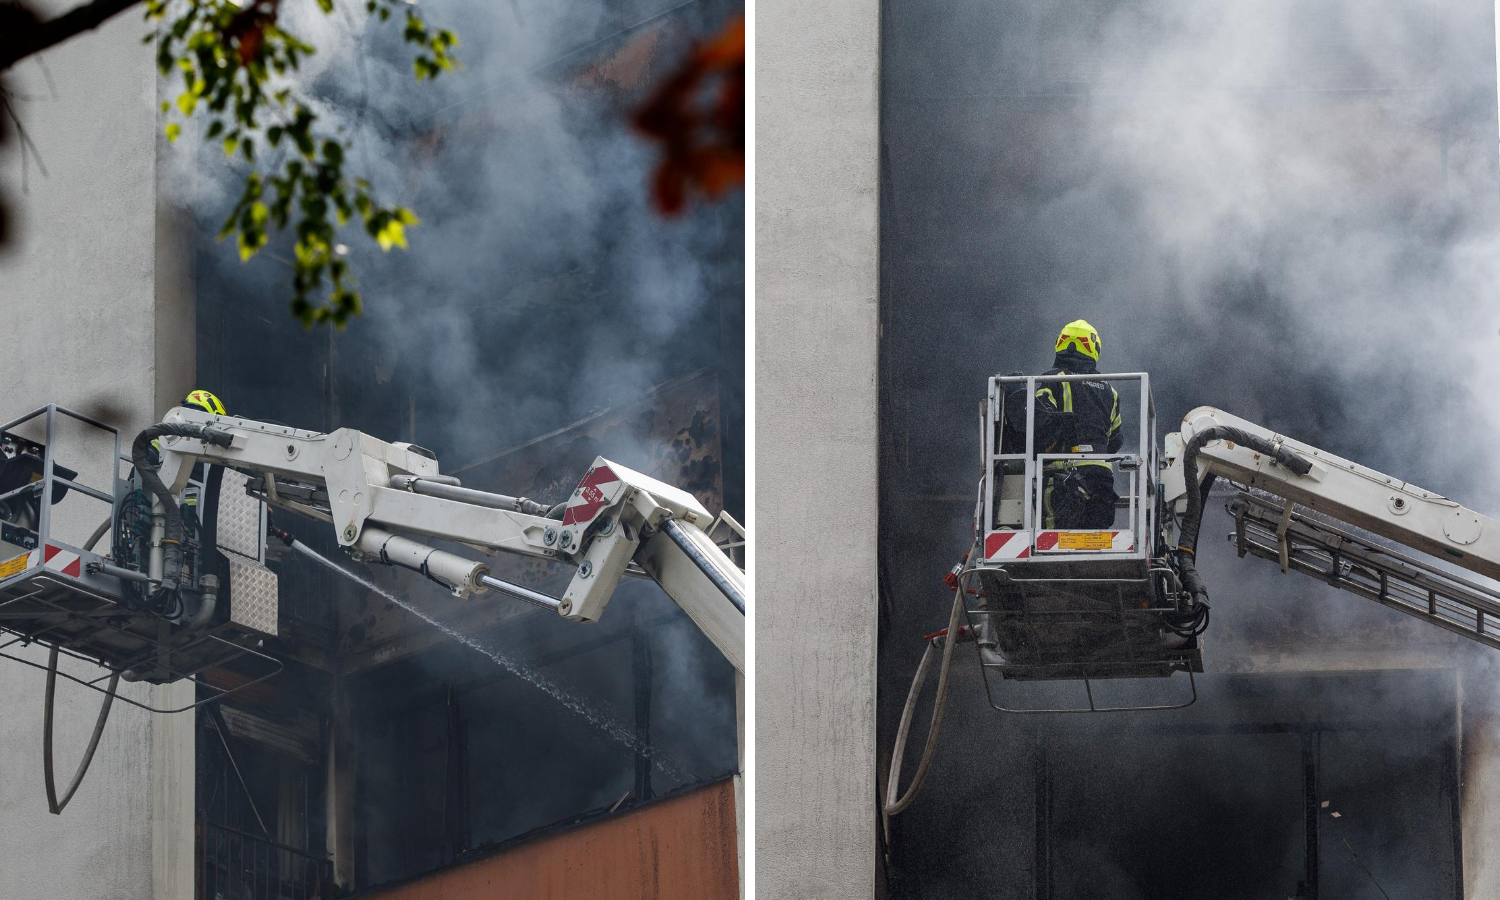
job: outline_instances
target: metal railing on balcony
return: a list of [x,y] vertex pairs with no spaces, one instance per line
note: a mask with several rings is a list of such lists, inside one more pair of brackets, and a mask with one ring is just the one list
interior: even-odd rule
[[199,822],[201,848],[198,900],[326,900],[336,895],[331,860],[324,856],[275,842],[226,826],[208,822]]

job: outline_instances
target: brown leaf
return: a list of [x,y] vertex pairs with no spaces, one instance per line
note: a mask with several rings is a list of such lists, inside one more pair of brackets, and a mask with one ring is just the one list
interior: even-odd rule
[[663,215],[680,215],[695,192],[713,201],[745,181],[745,24],[742,17],[735,17],[721,32],[698,46],[637,111],[633,121],[638,130],[661,144],[662,156],[652,176],[652,202]]
[[265,29],[276,22],[280,0],[257,0],[245,7],[231,19],[222,32],[225,43],[234,46],[242,65],[247,65],[257,57],[264,41]]

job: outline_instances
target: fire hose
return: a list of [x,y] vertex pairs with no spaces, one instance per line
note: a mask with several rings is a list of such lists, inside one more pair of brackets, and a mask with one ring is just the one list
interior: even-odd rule
[[[882,824],[889,838],[889,819],[908,808],[923,785],[930,771],[945,710],[947,690],[954,646],[959,642],[961,631],[960,623],[964,612],[963,601],[966,579],[972,568],[966,563],[957,576],[953,603],[946,629],[928,637],[927,645],[913,679],[898,726],[887,783],[885,800],[882,806]],[[904,793],[899,792],[899,779],[915,708],[935,649],[941,641],[941,657],[933,711],[924,748],[912,781]]]

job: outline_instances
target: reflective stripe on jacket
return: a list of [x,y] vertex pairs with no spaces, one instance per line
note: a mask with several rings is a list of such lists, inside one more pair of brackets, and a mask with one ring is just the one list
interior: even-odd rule
[[[1065,381],[1042,385],[1036,392],[1036,446],[1039,453],[1118,453],[1124,443],[1118,392],[1106,381]],[[1079,353],[1069,350],[1058,354],[1053,367],[1046,375],[1077,375],[1098,374],[1093,361]],[[1053,471],[1090,466],[1113,470],[1110,462],[1098,460],[1054,460],[1046,463],[1046,470]]]

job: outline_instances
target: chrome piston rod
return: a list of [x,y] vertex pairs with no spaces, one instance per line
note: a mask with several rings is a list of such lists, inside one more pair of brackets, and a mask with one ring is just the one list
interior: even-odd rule
[[403,475],[392,476],[391,483],[393,487],[415,493],[491,508],[519,512],[530,515],[546,516],[550,507],[525,498],[481,491],[460,486],[443,477]]
[[487,573],[479,577],[480,583],[490,588],[513,596],[531,604],[556,611],[560,609],[560,600],[515,584],[495,578]]
[[685,527],[675,520],[669,518],[662,521],[661,528],[669,537],[715,586],[743,615],[746,611],[745,599],[741,591],[727,579],[724,575],[704,553],[685,533]]

